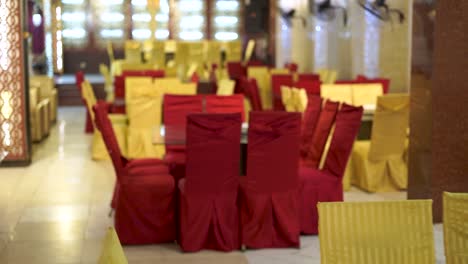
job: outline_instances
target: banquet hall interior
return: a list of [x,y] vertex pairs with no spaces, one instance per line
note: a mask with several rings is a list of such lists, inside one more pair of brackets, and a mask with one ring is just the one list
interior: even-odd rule
[[125,263],[224,263],[283,264],[344,263],[468,263],[468,92],[468,0],[27,0],[0,0],[0,263],[98,264]]

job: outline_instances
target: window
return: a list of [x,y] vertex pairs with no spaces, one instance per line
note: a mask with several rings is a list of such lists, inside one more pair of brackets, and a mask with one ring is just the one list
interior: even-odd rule
[[105,47],[107,42],[110,41],[121,43],[123,42],[123,40],[128,38],[126,32],[126,21],[124,0],[94,0],[90,2],[93,13],[94,31],[95,39],[99,47]]
[[86,28],[86,16],[85,9],[86,5],[85,0],[62,0],[62,9],[61,20],[63,25],[62,36],[64,45],[71,47],[82,47],[87,45],[88,39],[88,34]]
[[176,39],[191,41],[200,40],[205,38],[206,19],[206,10],[205,1],[201,0],[177,0],[174,12],[175,27],[174,28],[174,35]]
[[239,17],[241,16],[240,11],[240,4],[239,0],[219,0],[214,2],[213,12],[212,19],[213,35],[213,39],[223,41],[227,41],[236,40],[239,38],[240,24]]
[[[150,39],[152,34],[151,29],[151,14],[147,7],[147,0],[131,0],[132,10],[132,38],[137,40],[141,40]],[[155,16],[156,27],[155,38],[160,40],[164,40],[169,38],[169,5],[168,0],[160,0],[160,5],[159,12],[156,13]]]

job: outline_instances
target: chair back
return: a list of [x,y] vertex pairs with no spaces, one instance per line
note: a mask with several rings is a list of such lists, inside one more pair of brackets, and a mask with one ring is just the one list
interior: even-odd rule
[[115,98],[119,98],[124,99],[125,97],[125,77],[121,75],[117,76],[114,76],[114,92]]
[[353,104],[353,105],[358,106],[371,105],[375,105],[377,102],[377,97],[383,95],[382,85],[380,84],[353,84],[352,86],[353,100],[352,98]]
[[115,60],[114,51],[113,46],[111,41],[108,41],[106,45],[106,49],[110,64],[112,65],[112,64]]
[[280,87],[281,91],[281,97],[282,103],[284,107],[287,112],[294,112],[295,110],[295,104],[292,90],[290,87],[286,86],[282,86]]
[[100,258],[99,256],[98,264],[128,264],[128,262],[117,234],[114,228],[110,227],[107,232],[106,236],[105,236],[102,248]]
[[361,124],[363,109],[362,107],[356,107],[346,104],[342,104],[336,116],[336,119],[334,127],[332,131],[332,135],[329,148],[322,155],[324,163],[318,167],[337,177],[342,178],[344,174],[348,160],[352,150],[353,145],[359,131]]
[[321,82],[319,81],[300,80],[298,80],[294,85],[294,87],[305,89],[307,93],[308,94],[320,96],[320,95]]
[[93,89],[92,86],[89,81],[85,79],[82,83],[81,87],[82,97],[85,100],[86,106],[90,114],[91,119],[94,124],[95,117],[94,114],[92,107],[97,103],[97,100]]
[[250,186],[254,186],[255,190],[261,192],[284,191],[292,189],[297,187],[298,177],[299,153],[299,143],[301,124],[301,115],[298,113],[276,112],[251,112],[249,120],[248,141],[247,179]]
[[108,111],[107,109],[108,105],[104,102],[97,102],[93,107],[93,111],[95,118],[96,127],[98,128],[101,133],[108,152],[111,158],[116,174],[117,178],[119,178],[123,171],[125,161],[126,161],[124,157],[122,157],[120,148],[110,120],[108,116]]
[[207,196],[230,192],[236,192],[238,187],[240,147],[239,146],[241,130],[241,116],[238,112],[233,114],[190,114],[187,119],[186,172],[186,181],[185,186],[187,194],[191,194]]
[[286,86],[291,87],[293,84],[293,78],[292,74],[272,74],[271,77],[271,81],[273,97],[273,109],[276,110],[285,110],[285,108],[282,101],[281,90],[281,86]]
[[252,110],[255,111],[262,111],[263,109],[258,87],[257,82],[256,80],[252,78],[253,79],[248,80],[247,89],[247,93],[252,106]]
[[386,94],[389,92],[390,84],[390,79],[384,78],[374,78],[370,79],[363,75],[359,75],[358,74],[357,79],[359,82],[360,83],[369,83],[367,84],[375,83],[379,83],[381,84],[383,89],[383,93]]
[[159,78],[163,78],[165,77],[165,73],[164,70],[156,70],[151,69],[147,70],[127,70],[123,71],[122,75],[126,77],[144,77]]
[[409,94],[389,94],[387,95],[378,97],[377,102],[377,106],[373,121],[371,139],[371,144],[369,152],[369,159],[376,160],[380,160],[387,157],[395,155],[403,155],[405,148],[406,135],[409,124]]
[[234,92],[235,85],[235,81],[227,79],[222,79],[218,81],[218,88],[216,92],[217,95],[224,96],[232,95]]
[[164,68],[166,63],[165,46],[165,42],[163,41],[150,40],[151,42],[151,48],[149,52],[149,62],[154,65],[158,68]]
[[237,40],[238,41],[230,41],[225,43],[225,50],[226,56],[225,61],[228,62],[240,62],[242,59],[242,45],[241,41]]
[[370,264],[379,263],[383,264],[398,263],[435,263],[435,256],[432,217],[432,200],[407,200],[405,201],[363,202],[322,202],[318,204],[319,218],[319,225],[320,255],[322,264],[340,263],[357,264]]
[[75,73],[75,83],[78,89],[81,91],[81,85],[84,80],[85,76],[84,78],[84,72],[80,71],[79,71]]
[[203,96],[183,95],[173,95],[167,94],[164,95],[163,108],[163,116],[165,128],[165,138],[169,139],[168,142],[172,139],[176,140],[181,139],[185,139],[186,128],[187,120],[187,116],[192,113],[199,113],[203,112]]
[[284,67],[288,69],[290,72],[291,73],[296,73],[298,70],[298,64],[296,63],[285,63]]
[[298,74],[298,82],[306,81],[310,81],[312,82],[316,81],[320,82],[320,76],[319,74],[307,73],[300,73],[302,74]]
[[444,239],[446,262],[447,264],[468,263],[468,256],[466,253],[468,246],[468,230],[466,227],[468,216],[468,193],[452,193],[444,192],[443,197],[443,213]]
[[241,62],[227,62],[227,69],[229,77],[232,80],[238,79],[243,76],[246,76],[245,69],[242,65]]
[[256,79],[263,108],[266,109],[271,109],[272,107],[272,96],[271,83],[269,72],[269,70],[267,66],[253,66],[247,68],[247,74],[248,78],[252,78]]
[[125,59],[126,62],[131,63],[141,63],[142,57],[142,45],[141,43],[137,41],[127,40],[124,45]]
[[244,106],[244,96],[240,94],[236,94],[231,96],[227,96],[207,95],[205,98],[205,109],[207,113],[240,113],[243,121],[245,119]]
[[300,147],[301,149],[300,153],[302,158],[306,158],[308,154],[311,147],[312,139],[315,130],[317,125],[321,110],[322,106],[322,98],[318,96],[309,96],[306,110],[303,116],[303,122],[301,136],[301,143]]
[[152,79],[147,77],[130,77],[126,79],[127,86],[126,99],[126,110],[129,122],[129,126],[135,128],[152,128],[159,126],[161,123],[161,105],[163,92],[155,87],[152,82]]
[[335,101],[342,102],[348,104],[353,104],[352,97],[352,85],[342,84],[322,84],[321,87],[321,96],[324,98]]
[[335,120],[339,105],[339,103],[328,100],[326,100],[321,112],[314,132],[312,137],[312,141],[310,150],[306,160],[308,166],[315,168],[318,168],[322,156],[325,148],[326,143],[331,131],[332,126]]

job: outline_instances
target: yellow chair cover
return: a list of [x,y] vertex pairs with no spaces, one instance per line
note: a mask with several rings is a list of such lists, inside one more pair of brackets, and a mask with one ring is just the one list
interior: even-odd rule
[[223,79],[219,81],[218,82],[218,86],[217,95],[221,95],[228,96],[233,94],[234,92],[235,85],[235,81],[234,81],[227,79]]
[[154,79],[154,84],[157,90],[166,91],[172,87],[177,87],[182,83],[180,80],[180,79],[173,77],[168,77],[164,78],[160,78]]
[[377,97],[378,97],[384,94],[383,93],[382,84],[353,84],[352,87],[353,97],[352,102],[353,100],[353,105],[357,106],[370,105],[375,105],[377,102]]
[[252,39],[248,41],[244,56],[244,62],[245,64],[250,61],[251,58],[253,54],[255,46],[255,40],[252,40]]
[[123,61],[125,62],[120,63],[120,74],[124,73],[123,72],[123,71],[134,70],[138,70],[136,71],[143,70],[151,70],[155,69],[155,66],[152,64],[148,63],[142,64],[144,63],[139,63],[127,62]]
[[337,101],[342,102],[353,105],[352,96],[352,86],[347,84],[323,84],[321,87],[321,96],[324,98],[329,99],[333,101]]
[[326,83],[330,84],[334,84],[336,82],[337,78],[338,72],[334,70],[329,70],[327,76],[327,78]]
[[228,62],[240,62],[242,59],[242,45],[241,41],[230,41],[225,43],[225,52],[226,56],[225,61]]
[[211,41],[206,41],[205,46],[204,54],[205,54],[206,61],[208,65],[208,67],[210,70],[213,63],[214,63],[218,65],[219,68],[221,65],[221,42],[217,41],[215,41],[209,40]]
[[443,215],[444,239],[446,262],[448,264],[464,264],[468,263],[468,193],[454,193],[444,192],[443,197]]
[[287,112],[294,112],[295,110],[295,103],[291,88],[286,86],[282,86],[280,87],[281,91],[281,96],[282,102]]
[[317,72],[318,73],[323,84],[328,84],[328,70],[324,69],[318,69]]
[[148,63],[159,69],[164,69],[165,67],[165,45],[164,41],[148,40],[149,41],[145,41],[146,46],[145,51],[145,56]]
[[179,95],[196,95],[197,93],[197,84],[195,83],[178,83],[177,85],[173,86],[169,86],[163,91],[168,94]]
[[352,182],[359,187],[371,192],[381,192],[401,190],[407,188],[408,175],[407,174],[407,165],[404,159],[404,154],[406,138],[406,133],[409,120],[409,96],[406,94],[392,94],[379,97],[377,101],[377,108],[374,117],[371,139],[370,141],[359,141],[355,142],[351,157],[353,160],[353,177]]
[[110,41],[108,41],[106,47],[109,60],[110,64],[112,64],[115,60],[114,52],[112,42]]
[[124,45],[125,59],[126,62],[131,63],[137,64],[142,63],[142,43],[135,41],[131,40],[127,40]]
[[100,64],[99,67],[100,72],[101,74],[104,78],[104,89],[106,93],[106,101],[109,102],[113,102],[115,97],[114,94],[114,90],[112,78],[110,71],[108,66],[104,64]]
[[410,264],[435,263],[435,256],[432,217],[432,200],[408,200],[406,201],[364,202],[335,202],[318,204],[319,216],[319,232],[321,264],[337,263],[356,264],[390,264],[401,263]]
[[308,101],[308,99],[307,94],[305,89],[298,89],[297,96],[296,106],[296,110],[299,112],[304,113],[307,107]]
[[275,69],[270,69],[270,77],[271,79],[271,75],[278,74],[290,74],[290,71],[288,69],[282,68],[273,68]]
[[248,78],[252,78],[256,79],[258,86],[262,104],[264,110],[267,110],[272,109],[272,96],[271,83],[269,71],[268,67],[264,66],[256,66],[254,67],[248,67],[247,74],[248,74]]
[[153,84],[144,85],[138,84],[138,87],[132,87],[131,83],[126,88],[126,109],[129,122],[127,142],[128,150],[126,155],[130,158],[163,158],[165,150],[164,145],[153,145],[153,131],[161,126],[161,117],[162,97],[164,91],[156,88]]
[[351,157],[348,161],[343,177],[342,184],[343,182],[343,190],[345,191],[349,191],[351,187],[351,180],[353,173],[353,167],[352,160]]
[[114,228],[110,227],[108,230],[105,238],[104,239],[101,254],[98,261],[98,264],[128,264],[128,262],[124,253],[124,252]]

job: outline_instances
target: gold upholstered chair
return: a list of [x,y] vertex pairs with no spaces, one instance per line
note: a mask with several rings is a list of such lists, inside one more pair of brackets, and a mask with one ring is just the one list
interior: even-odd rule
[[468,193],[453,193],[445,192],[443,195],[443,217],[444,239],[446,262],[448,264],[464,264],[468,263]]

